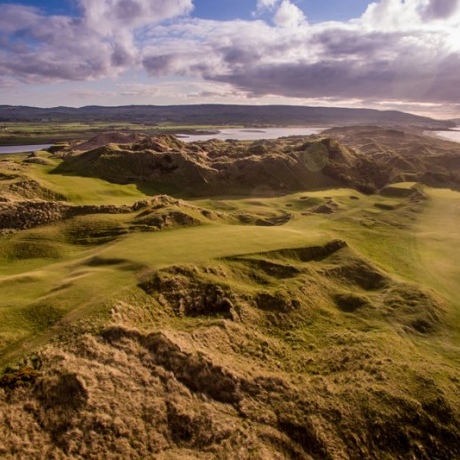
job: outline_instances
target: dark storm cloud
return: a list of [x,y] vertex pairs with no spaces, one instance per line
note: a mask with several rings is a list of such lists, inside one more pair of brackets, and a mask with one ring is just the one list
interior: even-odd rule
[[438,41],[438,34],[429,32],[411,32],[409,37],[407,33],[398,31],[384,32],[366,32],[336,28],[314,34],[307,46],[316,46],[318,50],[315,62],[284,63],[270,66],[251,66],[243,72],[232,72],[216,77],[221,81],[229,82],[253,94],[276,94],[297,97],[316,97],[369,98],[421,100],[440,101],[460,100],[457,89],[460,84],[460,75],[458,71],[460,59],[459,53],[447,53],[441,49],[435,50],[432,45]]

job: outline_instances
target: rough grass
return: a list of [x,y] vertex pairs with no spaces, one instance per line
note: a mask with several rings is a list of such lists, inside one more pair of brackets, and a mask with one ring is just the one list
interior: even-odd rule
[[[416,281],[420,275],[420,256],[416,240],[406,229],[395,228],[375,213],[375,205],[388,199],[379,197],[368,197],[346,189],[337,189],[266,198],[233,199],[224,197],[211,200],[197,200],[192,203],[217,212],[224,210],[227,216],[236,213],[268,218],[285,213],[291,214],[289,221],[283,225],[269,227],[249,225],[227,225],[225,220],[209,221],[204,226],[175,229],[159,232],[129,233],[129,216],[121,215],[81,216],[62,223],[4,237],[0,244],[0,255],[7,264],[2,272],[5,278],[21,271],[25,280],[30,274],[31,283],[25,283],[20,295],[15,294],[20,304],[25,304],[23,298],[37,301],[51,290],[61,288],[66,292],[81,292],[86,301],[85,289],[80,287],[80,279],[68,287],[66,279],[74,269],[76,260],[84,260],[96,254],[107,278],[108,290],[128,286],[130,281],[119,283],[120,275],[126,269],[103,261],[126,260],[129,266],[134,267],[133,276],[142,266],[142,273],[177,263],[199,263],[209,259],[321,243],[333,237],[343,237],[394,275]],[[113,195],[123,195],[122,202],[130,201],[131,187],[110,184],[100,180],[74,177],[71,188],[76,186],[81,194],[76,201],[82,203],[108,203]],[[310,208],[332,199],[339,205],[339,211],[327,216],[309,214]],[[47,174],[47,167],[33,165],[34,171],[62,194],[66,192],[55,185],[68,179]],[[9,306],[17,301],[11,297],[16,289],[7,282],[2,288],[3,298],[9,298]],[[405,215],[397,216],[398,210],[384,210],[385,215],[390,213],[403,222]],[[77,306],[68,301],[67,313]],[[456,271],[450,276],[454,287]],[[429,283],[427,276],[426,283],[436,289],[440,286]],[[399,199],[398,204],[404,205],[406,199]],[[48,276],[54,277],[54,283],[48,282]],[[15,334],[9,335],[6,326],[5,335],[14,338]],[[35,270],[42,271],[37,278]],[[81,301],[73,294],[77,304]],[[97,284],[96,277],[91,282]],[[92,276],[101,274],[95,271]]]
[[[348,271],[345,277],[328,278],[327,269],[344,266],[363,257],[348,248],[343,248],[320,260],[304,262],[284,256],[282,263],[274,251],[200,264],[175,265],[145,277],[139,287],[125,291],[112,305],[112,324],[100,334],[78,334],[72,341],[68,338],[40,354],[39,374],[33,387],[18,386],[1,404],[9,409],[5,424],[19,426],[36,442],[19,445],[19,439],[8,437],[3,445],[4,452],[27,449],[31,456],[47,451],[66,456],[114,454],[137,458],[163,453],[174,458],[325,458],[451,458],[458,454],[455,372],[441,357],[434,361],[398,328],[399,314],[389,319],[336,307],[329,295],[353,283],[355,274]],[[384,286],[366,294],[369,300],[359,305],[365,311],[386,295]],[[340,307],[351,301],[342,294]],[[394,291],[400,284],[388,277]],[[255,279],[251,274],[266,275]]]
[[[28,355],[33,372],[9,369],[7,379],[0,381],[1,432],[0,456],[103,458],[107,453],[126,458],[226,458],[245,459],[318,458],[341,459],[368,458],[456,458],[460,453],[458,379],[460,326],[457,254],[459,250],[460,195],[456,192],[427,189],[428,201],[414,202],[402,195],[366,196],[344,188],[272,197],[225,197],[154,206],[128,214],[80,216],[33,229],[0,235],[0,366],[12,365]],[[146,196],[131,186],[113,185],[100,180],[50,174],[51,165],[28,165],[26,173],[77,204],[130,204]],[[197,221],[196,226],[175,226],[162,230],[140,227],[141,219],[173,210],[191,214]],[[334,202],[331,214],[313,213],[315,207]],[[338,239],[348,242],[326,251],[326,242]],[[396,203],[390,208],[377,207],[389,201]],[[271,227],[252,224],[262,219]]]
[[446,296],[456,307],[454,311],[454,319],[452,325],[456,331],[460,334],[460,301],[458,293],[458,283],[460,279],[460,267],[457,262],[460,255],[460,235],[458,231],[460,227],[460,193],[447,190],[436,190],[432,189],[429,193],[430,199],[427,203],[425,211],[418,222],[415,244],[415,249],[418,257],[420,274],[424,283],[431,286]]
[[35,166],[33,173],[39,177],[50,187],[67,197],[68,200],[77,204],[94,204],[98,205],[107,204],[121,205],[126,204],[131,204],[137,200],[144,198],[145,194],[138,190],[138,188],[133,184],[122,186],[110,183],[100,179],[67,175],[50,174],[58,162],[55,164],[48,166]]

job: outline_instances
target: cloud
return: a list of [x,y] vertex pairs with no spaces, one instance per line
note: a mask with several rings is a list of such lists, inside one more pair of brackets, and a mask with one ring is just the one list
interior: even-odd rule
[[[187,16],[193,8],[192,0],[79,0],[81,17],[47,16],[39,9],[17,5],[0,5],[0,74],[5,82],[19,81],[27,82],[66,80],[87,80],[117,76],[129,69],[144,69],[152,79],[183,77],[202,81],[211,86],[202,86],[180,91],[180,83],[169,87],[168,94],[194,99],[199,95],[215,96],[219,91],[226,97],[272,99],[285,96],[297,101],[311,99],[353,101],[401,101],[407,104],[433,103],[438,104],[460,103],[460,0],[382,0],[371,3],[362,16],[349,21],[309,24],[303,13],[292,0],[258,0],[257,7],[267,19],[223,21],[203,20]],[[124,90],[124,96],[157,95],[153,88],[134,87]]]
[[192,0],[96,0],[79,0],[80,5],[86,22],[90,28],[106,35],[113,35],[120,29],[130,29],[137,28],[164,20],[187,14],[191,12],[193,8]]
[[179,95],[184,100],[189,100],[194,103],[206,101],[211,102],[223,102],[230,97],[235,100],[246,101],[246,95],[234,89],[231,85],[197,79],[182,79],[170,80],[161,78],[157,78],[151,84],[125,83],[117,85],[117,92],[120,96],[131,99],[136,99],[141,98],[145,103],[150,100],[157,100],[160,98],[164,101],[170,100],[174,101]]
[[14,33],[20,30],[26,30],[35,25],[39,16],[39,12],[38,8],[22,6],[14,4],[5,4],[0,6],[0,30],[3,35]]
[[0,73],[27,83],[66,80],[88,80],[108,76],[116,76],[131,66],[139,65],[140,59],[140,49],[135,40],[135,33],[139,28],[189,13],[193,9],[192,0],[127,0],[78,0],[82,15],[76,18],[55,15],[47,16],[40,9],[14,4],[0,4]]
[[371,27],[389,30],[408,30],[421,29],[432,21],[441,20],[447,21],[440,27],[458,24],[460,16],[460,0],[383,0],[369,4],[366,12],[363,16],[363,22],[367,27]]
[[306,18],[302,10],[295,5],[291,0],[258,0],[255,13],[254,11],[252,16],[260,16],[264,13],[275,13],[271,19],[276,26],[283,27],[298,27],[306,24]]
[[[401,68],[386,60],[351,65],[345,61],[328,60],[315,63],[281,63],[277,65],[264,65],[250,68],[243,72],[234,72],[230,75],[215,77],[222,81],[230,83],[241,90],[245,90],[257,96],[262,96],[268,94],[276,94],[291,97],[303,98],[326,97],[332,95],[338,98],[357,98],[364,99],[423,100],[427,99],[441,101],[452,98],[452,82],[448,77],[429,71],[425,71],[419,76],[407,68]],[[460,64],[458,60],[450,71],[460,70]],[[253,85],[256,80],[258,85]]]
[[274,23],[279,26],[284,27],[289,27],[293,28],[301,26],[306,24],[306,19],[302,11],[295,5],[288,0],[283,0],[280,5],[274,17]]
[[257,11],[262,12],[260,11],[266,10],[270,10],[274,9],[277,4],[278,4],[280,0],[257,0]]
[[457,14],[459,10],[460,0],[431,0],[426,6],[423,10],[422,15],[423,19],[433,20],[451,18],[456,12]]
[[[285,15],[285,27],[273,26],[261,21],[220,22],[189,19],[162,31],[157,28],[151,46],[144,49],[144,66],[153,76],[170,74],[200,76],[208,80],[228,83],[251,97],[283,96],[293,98],[319,98],[334,97],[343,99],[384,100],[443,103],[460,102],[460,56],[459,21],[453,9],[449,9],[449,20],[433,22],[427,12],[440,5],[426,0],[384,0],[370,4],[362,17],[343,23],[335,22],[306,25],[304,15]],[[276,11],[275,18],[283,6],[296,6],[284,0]],[[182,51],[185,42],[189,53]],[[173,39],[180,31],[180,40]]]
[[[27,82],[65,79],[74,80],[88,79],[106,74],[112,66],[111,61],[112,54],[116,51],[116,44],[100,40],[99,36],[88,29],[82,21],[62,16],[45,17],[39,10],[20,6],[2,5],[0,9],[0,23],[1,37],[3,46],[0,50],[0,71],[3,75],[12,77]],[[26,25],[17,20],[10,22],[10,13],[26,19]]]

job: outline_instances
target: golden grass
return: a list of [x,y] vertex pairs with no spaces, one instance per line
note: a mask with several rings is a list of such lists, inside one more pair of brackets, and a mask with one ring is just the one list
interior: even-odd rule
[[[29,363],[37,372],[35,385],[0,390],[1,456],[38,458],[48,456],[75,458],[114,456],[129,458],[223,458],[227,459],[306,458],[455,458],[458,453],[458,366],[460,327],[458,285],[460,193],[428,189],[429,201],[414,204],[403,196],[367,196],[345,189],[305,192],[276,197],[218,197],[190,202],[215,212],[214,221],[182,205],[201,225],[160,230],[136,227],[137,214],[81,216],[34,229],[0,236],[0,365],[12,364],[28,355]],[[113,185],[101,180],[49,174],[49,166],[31,165],[28,174],[78,204],[128,204],[146,196],[131,186]],[[349,245],[332,253],[320,252],[323,244],[338,237]],[[272,226],[243,225],[235,216],[242,214],[267,220]],[[331,215],[310,213],[316,206],[332,200],[336,205]]]

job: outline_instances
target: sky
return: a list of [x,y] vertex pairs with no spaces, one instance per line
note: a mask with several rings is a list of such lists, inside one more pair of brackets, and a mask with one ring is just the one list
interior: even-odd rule
[[22,0],[0,1],[0,104],[37,106],[41,107],[64,106],[152,104],[157,105],[215,103],[240,104],[280,104],[374,108],[384,110],[400,110],[441,118],[460,117],[460,0],[377,0],[373,2],[358,0]]

